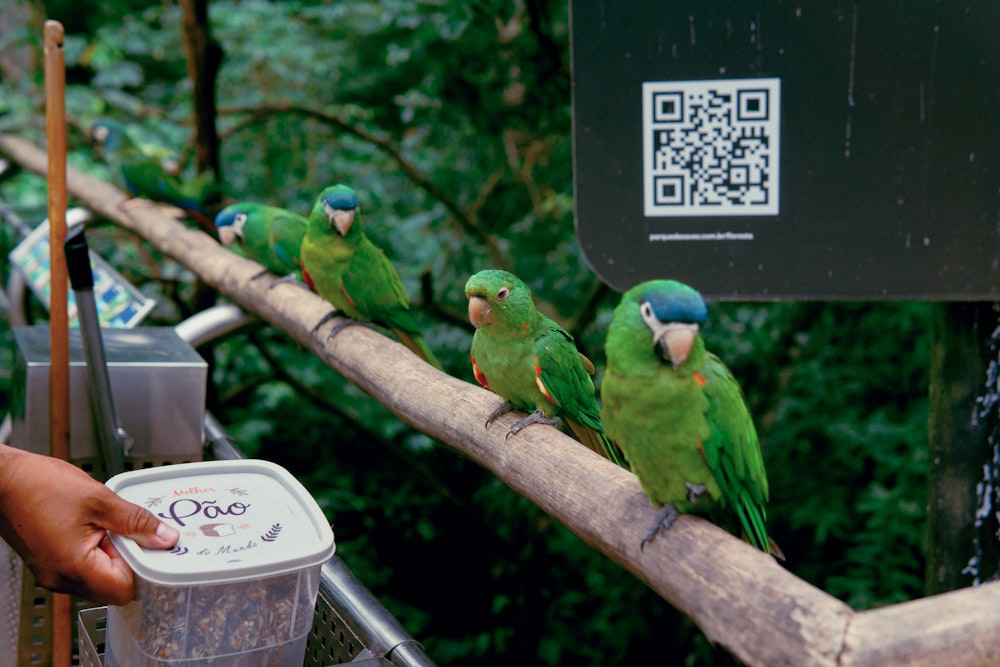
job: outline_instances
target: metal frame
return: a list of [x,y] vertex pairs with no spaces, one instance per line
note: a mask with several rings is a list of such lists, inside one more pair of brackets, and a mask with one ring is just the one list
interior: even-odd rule
[[[305,667],[322,667],[349,662],[367,665],[391,664],[400,667],[434,667],[434,663],[421,646],[362,583],[339,557],[334,556],[322,566],[316,617],[309,637]],[[213,341],[260,321],[232,304],[222,304],[197,314],[174,327],[179,336],[194,347]],[[207,411],[204,416],[205,456],[220,459],[246,458],[215,418]],[[81,656],[101,658],[97,650],[102,647],[103,637],[90,637],[90,627],[102,633],[101,607],[81,612],[79,628],[81,632],[80,643],[89,642],[87,650],[81,650]],[[8,312],[11,325],[27,324],[25,315],[19,305],[24,303],[26,284],[12,277],[6,289],[11,308]]]
[[[321,567],[319,598],[317,602],[317,614],[307,650],[307,665],[311,665],[308,655],[316,643],[333,649],[331,657],[339,657],[339,653],[344,652],[355,658],[366,648],[374,658],[383,658],[400,667],[433,667],[433,663],[421,646],[361,582],[338,556],[334,556]],[[206,456],[219,459],[234,459],[245,458],[219,423],[209,412],[205,414]],[[343,634],[344,629],[359,641],[356,652],[351,650],[351,639]],[[327,606],[333,614],[324,625],[320,617]]]

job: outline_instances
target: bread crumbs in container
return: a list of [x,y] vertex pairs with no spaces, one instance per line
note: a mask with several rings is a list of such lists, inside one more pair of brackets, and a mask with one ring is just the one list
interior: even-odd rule
[[108,608],[105,664],[109,667],[153,667],[163,665],[182,665],[186,667],[218,667],[256,665],[299,667],[303,664],[318,591],[321,565],[334,554],[334,535],[320,508],[304,487],[286,469],[261,459],[178,464],[122,473],[108,480],[107,486],[124,499],[146,508],[182,533],[174,550],[141,549],[132,539],[112,534],[111,540],[135,574],[137,596],[128,606]]

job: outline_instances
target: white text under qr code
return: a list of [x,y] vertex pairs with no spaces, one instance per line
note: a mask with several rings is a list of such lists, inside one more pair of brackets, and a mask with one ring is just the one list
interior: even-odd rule
[[777,215],[779,211],[780,79],[744,79],[667,82],[648,82],[643,84],[644,185],[645,215],[650,217],[699,216]]

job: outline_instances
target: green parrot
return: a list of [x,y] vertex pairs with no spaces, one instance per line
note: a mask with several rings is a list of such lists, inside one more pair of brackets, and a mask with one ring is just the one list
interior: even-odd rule
[[[404,345],[430,364],[441,370],[441,365],[419,332],[401,279],[381,249],[375,246],[365,234],[358,208],[359,200],[352,188],[338,183],[324,189],[317,199],[309,218],[300,253],[304,278],[307,284],[343,314],[359,323],[372,323],[389,328]],[[329,316],[318,322],[317,327],[329,318]],[[341,328],[336,326],[331,337]]]
[[706,349],[700,330],[708,311],[700,294],[688,285],[672,280],[654,280],[639,284],[624,294],[609,326],[606,342],[607,368],[600,388],[608,434],[619,445],[653,506],[663,508],[642,541],[643,547],[661,527],[665,531],[682,511],[715,513],[726,507],[737,517],[748,542],[767,553],[773,552],[765,527],[769,488],[757,434],[740,388],[726,365]]
[[143,152],[127,133],[122,124],[110,119],[102,119],[91,127],[91,136],[103,157],[116,171],[116,180],[132,196],[178,207],[193,217],[208,231],[214,229],[207,204],[219,195],[217,186],[209,173],[201,174],[184,182],[178,175],[167,170],[160,160]]
[[268,271],[282,278],[271,285],[289,279],[302,282],[300,254],[302,243],[309,221],[303,216],[282,208],[251,202],[240,202],[227,206],[215,216],[215,223],[220,241],[223,245],[236,250],[240,254],[261,264],[266,270],[254,278]]
[[471,348],[471,358],[474,375],[479,384],[504,398],[506,402],[486,419],[486,427],[504,413],[517,409],[531,413],[511,427],[507,437],[534,423],[557,424],[559,415],[583,444],[617,464],[624,465],[620,452],[606,435],[591,376],[594,372],[593,364],[578,351],[571,335],[555,322],[536,310],[529,288],[513,274],[499,270],[484,270],[470,277],[465,287],[470,322],[476,327]]

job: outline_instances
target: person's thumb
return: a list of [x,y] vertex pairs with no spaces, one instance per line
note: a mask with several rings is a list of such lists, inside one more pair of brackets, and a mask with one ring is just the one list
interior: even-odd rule
[[141,547],[155,549],[168,549],[173,547],[179,539],[179,530],[159,520],[150,512],[144,508],[124,500],[112,493],[113,499],[109,499],[108,508],[102,519],[102,526],[113,533],[117,533],[132,539]]

